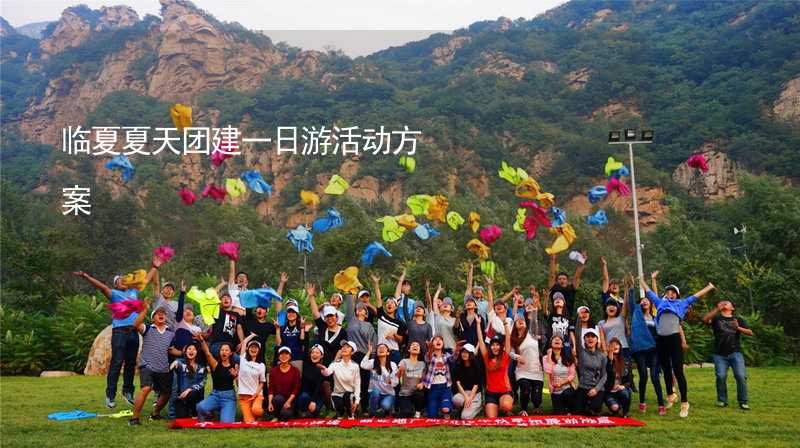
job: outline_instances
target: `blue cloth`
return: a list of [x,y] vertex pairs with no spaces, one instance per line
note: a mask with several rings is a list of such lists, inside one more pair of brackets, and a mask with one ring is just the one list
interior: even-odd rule
[[440,235],[440,232],[434,228],[428,223],[424,223],[415,227],[414,232],[417,237],[421,240],[425,241],[432,237],[436,237],[436,236]]
[[77,420],[81,419],[96,418],[98,414],[84,411],[77,409],[76,410],[70,411],[52,413],[47,416],[48,419],[58,421]]
[[623,165],[622,168],[619,169],[613,172],[611,176],[612,177],[619,179],[621,177],[630,175],[630,171],[627,167]]
[[272,288],[266,288],[248,289],[239,293],[240,304],[245,308],[249,308],[262,307],[266,309],[270,308],[272,300],[283,301],[282,297]]
[[392,255],[381,243],[377,242],[372,242],[367,245],[362,254],[361,259],[361,264],[365,266],[370,266],[374,261],[374,256],[381,255],[391,257]]
[[635,288],[629,291],[629,298],[628,309],[632,310],[630,348],[632,353],[641,352],[655,348],[655,339],[647,326],[643,310],[640,305],[636,302],[635,297],[639,297]]
[[398,319],[405,323],[412,320],[416,305],[416,301],[413,299],[401,293],[400,297],[396,298],[398,303],[398,308],[396,314],[397,319]]
[[551,207],[550,212],[553,217],[551,221],[551,226],[556,227],[560,226],[566,223],[567,219],[566,214],[561,208]]
[[288,231],[287,237],[298,252],[304,252],[311,253],[313,250],[313,242],[312,244],[313,235],[304,225],[298,225],[295,229]]
[[135,169],[127,156],[123,155],[117,155],[112,158],[106,165],[106,169],[117,169],[121,170],[122,174],[122,179],[126,183],[132,179]]
[[599,210],[591,215],[587,217],[587,223],[590,225],[604,225],[608,224],[608,218],[606,212],[603,210]]
[[588,193],[588,199],[592,205],[599,202],[607,196],[608,192],[605,186],[594,186]]
[[264,194],[264,193],[268,194],[268,195],[272,193],[272,187],[266,182],[258,171],[251,170],[243,172],[240,176],[243,181],[246,182],[250,189],[257,193]]
[[[110,303],[116,303],[131,300],[138,300],[139,291],[135,289],[129,289],[124,291],[113,289],[111,291]],[[112,319],[112,327],[114,328],[119,327],[132,326],[138,315],[138,312],[132,312],[126,319]]]
[[342,226],[344,222],[339,211],[334,208],[329,208],[326,212],[326,216],[315,220],[312,225],[313,232],[318,232],[322,233],[334,228]]
[[232,423],[236,421],[237,399],[235,390],[221,391],[214,389],[209,396],[197,404],[197,409],[199,420],[203,421],[210,420],[216,410],[219,414],[219,423]]
[[717,400],[724,403],[728,403],[727,386],[727,370],[730,365],[737,384],[737,400],[739,404],[744,404],[748,403],[748,398],[745,361],[742,352],[735,352],[725,356],[714,354],[713,358],[715,366],[716,382]]
[[698,299],[696,296],[692,295],[682,300],[681,299],[675,300],[668,300],[664,298],[660,298],[651,290],[649,290],[645,293],[651,302],[656,308],[657,312],[656,317],[657,322],[663,313],[670,312],[677,315],[683,321],[686,312],[693,302]]

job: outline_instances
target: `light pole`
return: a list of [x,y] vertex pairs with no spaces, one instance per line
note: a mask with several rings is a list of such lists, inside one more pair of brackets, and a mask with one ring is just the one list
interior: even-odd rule
[[[653,130],[643,130],[639,139],[637,139],[637,131],[634,129],[626,129],[623,131],[609,131],[609,144],[627,144],[629,149],[630,169],[631,187],[634,217],[635,237],[638,277],[643,280],[643,264],[641,251],[642,247],[641,243],[637,194],[635,176],[635,172],[633,150],[633,145],[638,143],[645,144],[653,143]],[[644,290],[640,287],[640,297],[644,297]]]

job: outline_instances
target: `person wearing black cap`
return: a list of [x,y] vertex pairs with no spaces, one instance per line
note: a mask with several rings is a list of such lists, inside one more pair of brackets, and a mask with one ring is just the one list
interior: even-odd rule
[[[644,280],[640,278],[640,283],[647,296],[656,309],[656,345],[661,366],[666,380],[667,400],[667,410],[676,402],[672,382],[668,380],[673,373],[677,381],[681,398],[681,409],[679,415],[682,419],[688,417],[689,409],[687,384],[683,368],[683,354],[682,343],[680,334],[681,322],[688,310],[695,301],[715,288],[712,283],[685,299],[680,301],[680,289],[674,285],[668,285],[665,289],[665,296],[661,298],[651,290]],[[651,277],[655,283],[658,271],[651,273]]]
[[291,363],[292,357],[292,349],[282,345],[278,350],[278,364],[270,369],[269,378],[268,411],[273,417],[272,421],[276,421],[279,419],[288,419],[293,417],[295,413],[295,400],[300,393],[301,379],[301,374]]
[[264,399],[263,390],[266,380],[266,365],[260,360],[264,358],[260,354],[262,347],[255,334],[251,333],[242,343],[239,365],[238,382],[238,399],[244,422],[251,423],[262,417],[264,413],[263,404]]

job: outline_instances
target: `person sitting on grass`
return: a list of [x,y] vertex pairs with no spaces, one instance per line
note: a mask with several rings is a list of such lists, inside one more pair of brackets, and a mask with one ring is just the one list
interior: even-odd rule
[[132,418],[128,421],[130,426],[140,425],[140,413],[151,390],[155,391],[159,396],[150,418],[152,420],[158,420],[162,419],[160,412],[167,403],[171,393],[172,382],[169,370],[170,365],[168,355],[168,351],[174,335],[173,331],[167,326],[167,309],[163,307],[155,308],[151,314],[152,325],[144,325],[145,311],[149,305],[146,302],[144,311],[138,315],[133,325],[143,338],[140,366],[140,382],[141,390],[135,401]]
[[291,363],[292,359],[292,351],[290,347],[283,346],[278,349],[278,364],[271,369],[269,375],[268,412],[273,416],[271,421],[275,422],[280,419],[285,420],[295,417],[295,400],[300,393],[301,379],[300,371]]
[[612,414],[624,417],[628,417],[631,402],[633,378],[631,362],[626,359],[622,353],[622,344],[617,338],[613,338],[608,341],[607,355],[605,393],[605,402]]
[[402,359],[398,368],[398,375],[401,385],[398,392],[398,401],[399,415],[404,418],[408,418],[412,417],[419,418],[426,405],[424,384],[421,382],[424,375],[426,363],[420,359],[421,351],[420,343],[413,342],[408,345],[408,358]]
[[214,412],[218,412],[220,423],[233,423],[236,419],[236,394],[234,388],[234,382],[238,374],[238,369],[232,358],[233,351],[231,345],[227,342],[220,344],[217,358],[212,354],[207,343],[202,335],[197,335],[199,340],[212,376],[213,388],[210,395],[197,404],[198,420],[205,421],[212,417]]
[[252,333],[243,340],[240,355],[238,381],[238,399],[244,422],[251,423],[262,417],[264,413],[263,406],[264,397],[263,392],[264,385],[266,381],[266,369],[265,365],[262,361],[261,348],[261,343],[259,342],[255,333]]
[[425,356],[427,367],[426,373],[423,379],[423,383],[427,391],[427,402],[426,413],[428,418],[438,418],[441,414],[448,419],[452,408],[452,382],[451,367],[450,360],[454,356],[444,351],[444,342],[442,336],[436,334],[428,344],[427,354]]
[[372,344],[369,345],[366,354],[360,364],[361,369],[370,372],[369,389],[369,413],[370,417],[380,417],[391,416],[393,412],[395,400],[395,387],[399,384],[398,371],[397,365],[389,359],[389,351],[388,346],[384,343],[379,343],[376,350],[376,357],[371,360]]
[[301,377],[300,393],[297,399],[297,408],[301,418],[314,417],[318,417],[322,409],[323,404],[327,401],[323,390],[324,378],[322,371],[326,368],[323,363],[324,351],[323,346],[316,344],[309,350],[304,362]]
[[463,420],[470,420],[475,418],[480,412],[482,408],[482,389],[484,382],[484,373],[481,365],[475,357],[477,348],[468,342],[460,348],[458,358],[454,364],[453,381],[457,393],[453,397],[453,404],[455,409],[460,411],[460,418]]
[[576,368],[574,359],[570,350],[564,350],[563,340],[561,336],[555,334],[550,341],[550,347],[547,351],[543,361],[543,369],[548,375],[548,381],[554,415],[571,415],[572,411],[575,391],[573,385],[575,377]]
[[706,324],[711,326],[714,334],[714,343],[713,358],[715,366],[716,378],[717,404],[720,407],[728,407],[727,386],[727,373],[728,367],[732,368],[737,387],[737,400],[742,410],[749,410],[745,365],[744,357],[741,351],[740,334],[753,337],[754,333],[742,318],[735,316],[735,304],[728,300],[720,300],[716,307],[708,312],[703,319]]

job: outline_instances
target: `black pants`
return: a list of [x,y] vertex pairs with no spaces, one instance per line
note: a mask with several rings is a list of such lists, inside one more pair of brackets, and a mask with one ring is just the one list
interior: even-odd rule
[[671,377],[673,373],[677,381],[681,398],[681,402],[688,402],[687,382],[684,374],[683,363],[683,351],[681,345],[681,340],[679,332],[668,336],[657,336],[656,341],[658,356],[661,366],[662,371],[664,375],[667,395],[672,395],[674,392]]
[[636,362],[639,379],[639,403],[645,403],[646,389],[648,378],[648,368],[650,376],[659,406],[663,406],[664,402],[660,379],[660,366],[656,347],[648,350],[632,353]]
[[427,403],[424,390],[415,390],[411,396],[398,396],[399,416],[403,418],[412,418],[415,412],[424,412]]
[[551,397],[553,408],[553,415],[564,415],[571,414],[573,407],[575,390],[571,387],[569,387],[560,393],[551,393]]
[[134,380],[137,358],[139,347],[139,334],[131,327],[116,328],[112,330],[111,351],[111,360],[107,376],[107,383],[106,396],[112,400],[116,397],[118,379],[122,370],[123,372],[123,380],[122,393],[134,393]]
[[203,391],[192,391],[185,399],[175,398],[174,403],[175,418],[189,418],[197,416],[196,406],[198,402],[202,401],[204,397]]
[[589,397],[588,393],[590,389],[578,388],[575,393],[574,408],[574,413],[581,415],[599,415],[602,408],[604,395],[602,391],[598,393],[593,397]]
[[[360,399],[361,409],[363,413],[369,413],[369,405],[370,395],[368,390],[370,381],[371,372],[370,370],[360,369],[360,379],[361,383],[360,392]],[[353,353],[353,362],[360,363],[366,354],[359,352]]]
[[523,378],[516,381],[520,391],[520,396],[521,410],[528,412],[527,411],[529,401],[533,403],[533,408],[540,408],[542,404],[543,381],[533,380]]
[[333,396],[332,398],[334,407],[338,418],[346,417],[350,418],[354,417],[351,408],[354,399],[353,395],[349,392],[345,392],[342,396]]
[[287,399],[287,398],[280,394],[273,396],[272,403],[273,407],[273,411],[271,414],[273,418],[284,420],[290,419],[294,417],[294,405],[289,409],[284,409],[284,405]]

